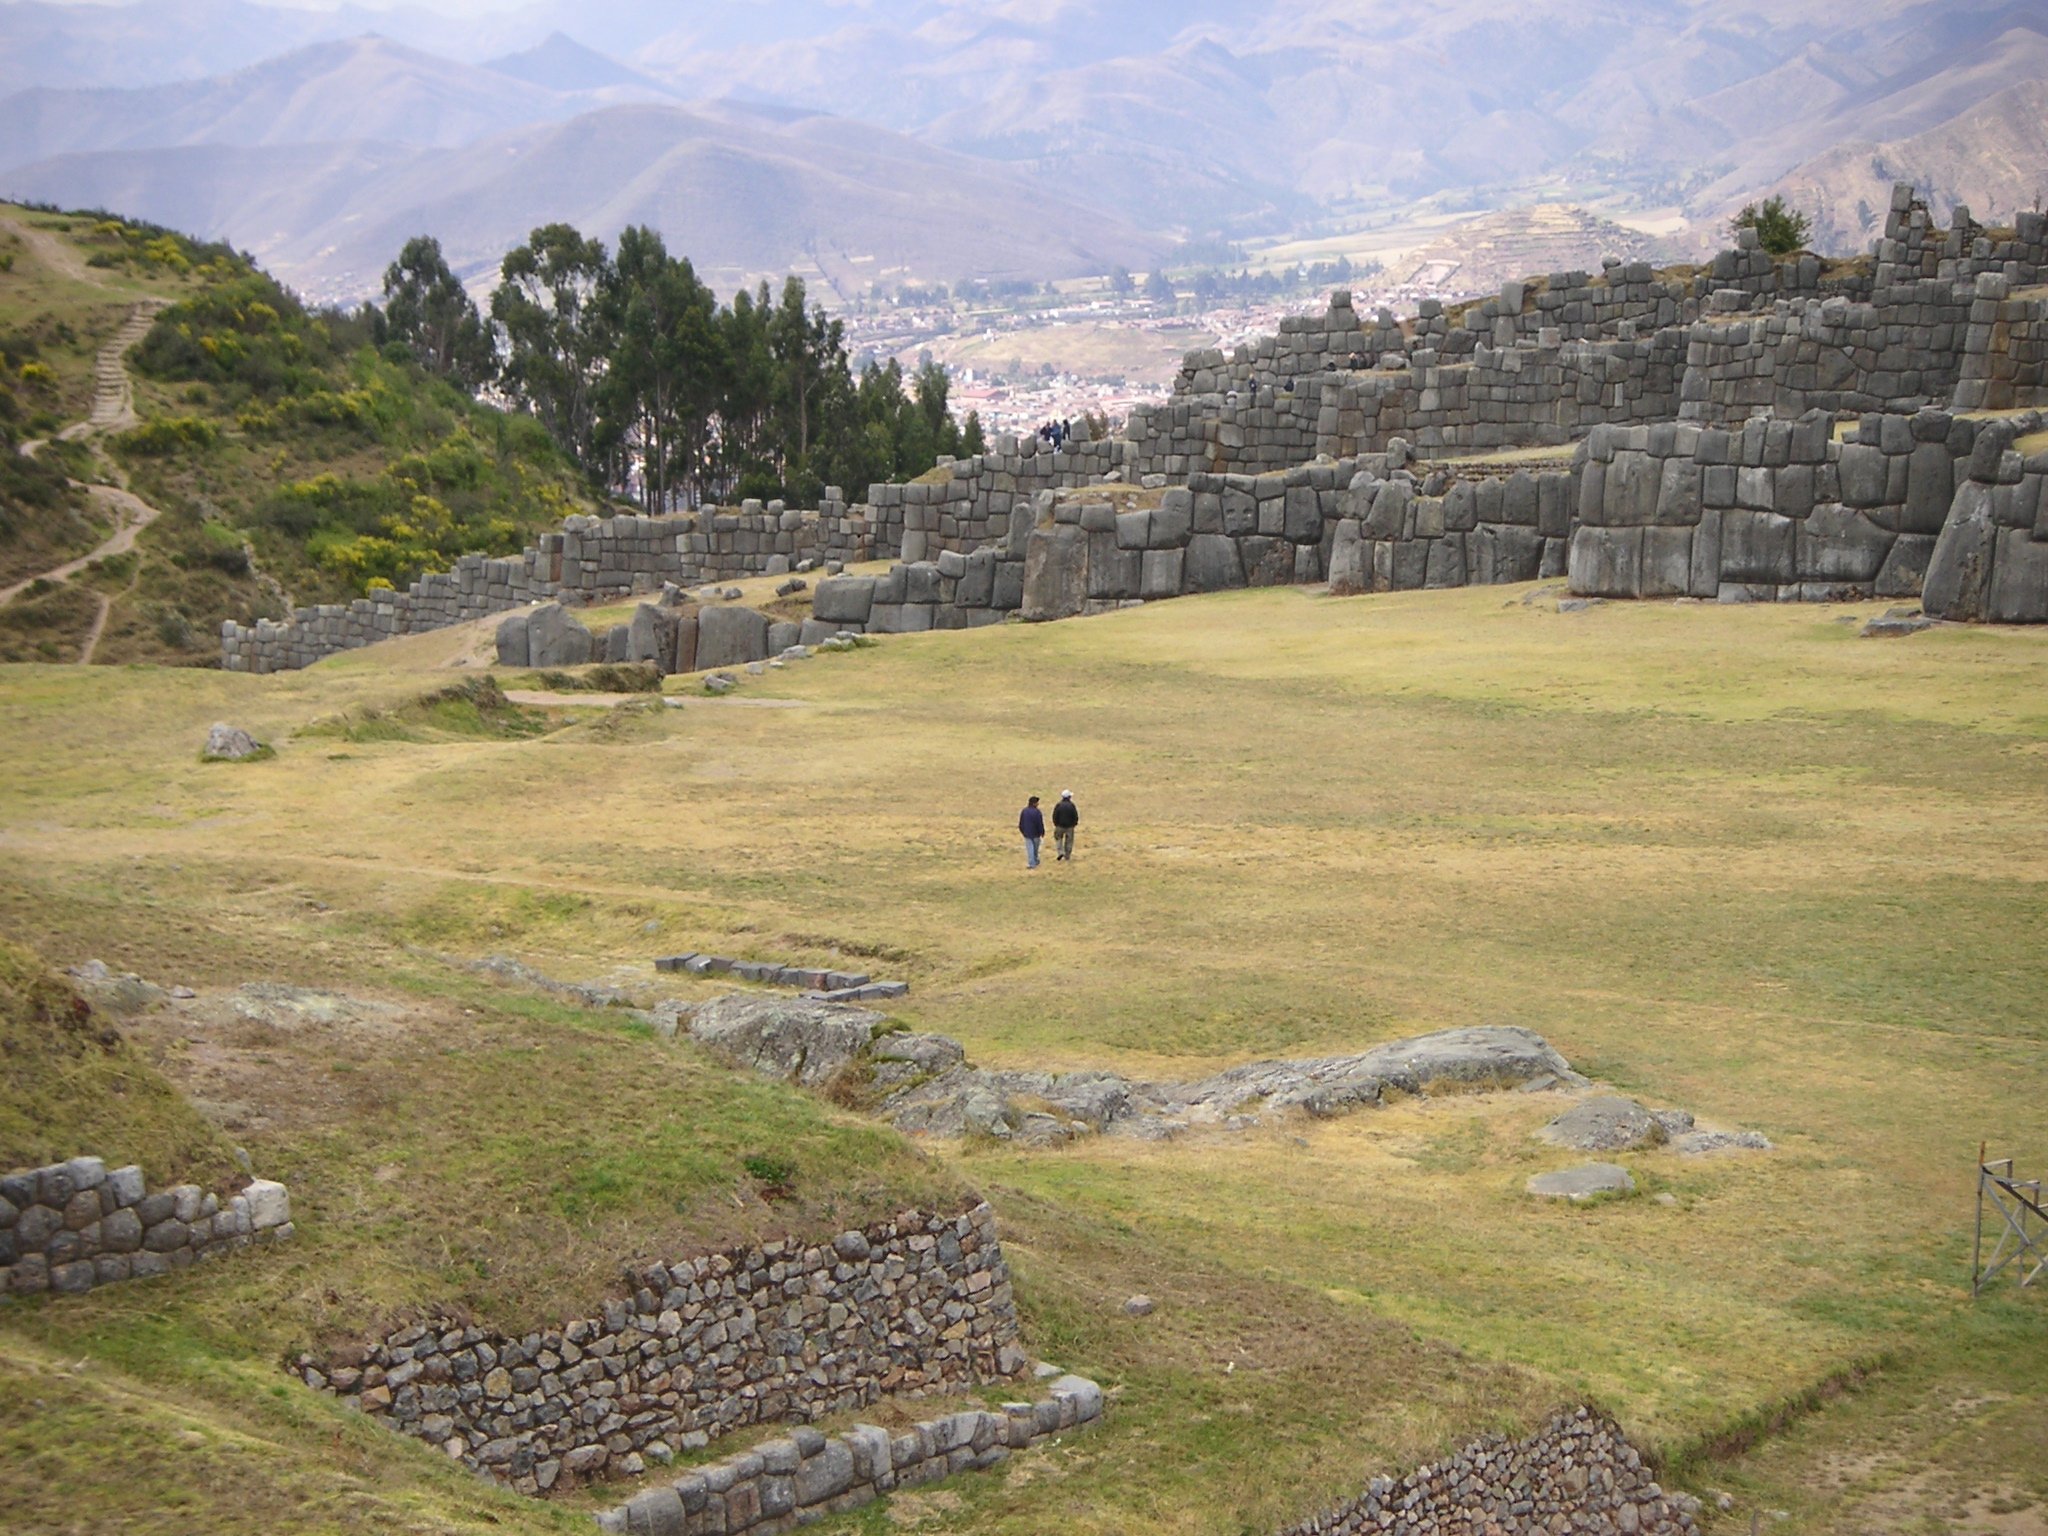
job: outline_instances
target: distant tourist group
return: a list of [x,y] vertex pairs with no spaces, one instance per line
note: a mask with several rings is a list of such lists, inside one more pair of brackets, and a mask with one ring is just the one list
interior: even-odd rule
[[1057,451],[1065,445],[1072,433],[1071,421],[1066,418],[1043,423],[1037,433],[1039,439]]
[[[1057,861],[1072,861],[1074,850],[1075,832],[1080,819],[1072,790],[1064,791],[1052,814]],[[1025,844],[1027,869],[1034,869],[1040,866],[1040,851],[1046,832],[1045,817],[1040,808],[1040,796],[1030,796],[1019,817],[1019,829]]]

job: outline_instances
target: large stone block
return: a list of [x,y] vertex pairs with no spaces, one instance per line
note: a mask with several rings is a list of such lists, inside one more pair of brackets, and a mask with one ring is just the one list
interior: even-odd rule
[[1875,581],[1896,536],[1880,527],[1863,513],[1834,504],[1818,507],[1797,525],[1796,556],[1798,577],[1802,581],[1831,581],[1863,583]]
[[1639,590],[1642,597],[1680,596],[1689,593],[1691,581],[1691,552],[1695,529],[1684,526],[1653,526],[1644,530]]
[[1426,541],[1427,549],[1424,586],[1430,589],[1447,589],[1466,585],[1466,534],[1448,534],[1443,537]]
[[1153,513],[1148,510],[1139,510],[1115,515],[1115,541],[1119,547],[1126,550],[1141,551],[1148,547]]
[[1081,613],[1086,601],[1087,555],[1086,536],[1077,525],[1055,524],[1033,530],[1027,543],[1021,608],[1024,619],[1034,622],[1072,617]]
[[1703,510],[1700,521],[1693,533],[1687,591],[1695,598],[1713,598],[1717,596],[1720,580],[1720,546],[1723,512],[1719,509]]
[[1698,523],[1701,513],[1701,466],[1689,459],[1672,457],[1665,460],[1662,466],[1655,520],[1659,524],[1669,526],[1690,526]]
[[594,641],[590,631],[560,604],[550,603],[530,610],[527,629],[530,666],[546,668],[566,667],[586,664],[593,659]]
[[1644,452],[1624,450],[1617,452],[1604,477],[1604,523],[1608,526],[1643,526],[1655,522],[1663,472],[1659,462]]
[[[1186,553],[1185,577],[1188,590],[1198,593],[1240,588],[1248,583],[1237,540],[1215,534],[1196,534],[1191,537]],[[1358,524],[1351,522],[1341,526],[1350,526],[1355,531]]]
[[770,621],[767,615],[756,609],[737,604],[705,608],[699,614],[695,671],[732,667],[768,658]]
[[674,612],[643,603],[637,606],[631,621],[625,626],[626,636],[624,660],[630,662],[653,662],[664,675],[674,670]]
[[[1337,596],[1360,594],[1370,589],[1371,575],[1366,543],[1361,535],[1359,521],[1348,518],[1338,522],[1334,534],[1327,576],[1330,593]],[[1191,587],[1195,585],[1194,569],[1195,549],[1191,542],[1189,553]]]
[[1412,488],[1407,482],[1395,480],[1383,483],[1374,496],[1371,508],[1364,521],[1364,535],[1371,540],[1393,540],[1402,538],[1413,498]]
[[1298,544],[1319,542],[1322,536],[1322,516],[1316,491],[1311,487],[1292,487],[1286,493],[1283,534],[1289,541]]
[[1137,598],[1142,581],[1143,552],[1138,549],[1121,547],[1116,532],[1087,532],[1087,597],[1096,600]]
[[1722,581],[1746,584],[1786,584],[1796,580],[1795,522],[1774,513],[1732,508],[1723,513],[1720,543]]
[[1896,537],[1874,584],[1874,595],[1881,597],[1917,597],[1921,595],[1927,571],[1937,539],[1935,535],[1900,534]]
[[2000,531],[1986,618],[1995,623],[2048,623],[2048,544],[2033,542],[2029,530],[2007,529]]
[[1140,596],[1148,600],[1176,597],[1183,591],[1184,557],[1185,553],[1181,548],[1145,551],[1142,557],[1142,572]]
[[498,665],[512,667],[531,666],[528,635],[529,610],[519,609],[506,616],[498,625],[495,638]]
[[876,580],[870,577],[838,577],[821,580],[814,591],[812,610],[815,618],[826,622],[866,624],[875,595]]
[[1640,593],[1643,532],[1640,527],[1580,527],[1571,538],[1568,562],[1568,578],[1571,592],[1579,596],[1634,597]]
[[1838,467],[1842,502],[1850,507],[1869,508],[1885,504],[1889,478],[1888,457],[1875,445],[1851,443],[1844,445]]
[[1954,494],[1954,464],[1943,442],[1927,441],[1916,444],[1909,461],[1907,492],[1897,531],[1918,534],[1938,534],[1947,516]]
[[1991,487],[1970,479],[1959,486],[1948,518],[1938,538],[1923,585],[1923,609],[1933,616],[1962,621],[1981,621],[1989,615],[1994,565],[1998,551],[1998,532],[1990,512]]
[[1176,549],[1184,546],[1189,536],[1192,524],[1191,505],[1184,490],[1177,488],[1168,492],[1166,501],[1151,513],[1145,547],[1153,550]]

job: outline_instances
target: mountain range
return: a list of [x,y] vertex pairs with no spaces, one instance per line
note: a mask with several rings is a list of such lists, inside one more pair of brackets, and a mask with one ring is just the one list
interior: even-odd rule
[[1871,0],[1856,8],[1805,0],[1748,10],[1697,0],[965,0],[549,1],[463,18],[423,8],[292,10],[234,0],[75,6],[0,2],[0,120],[0,190],[70,202],[143,195],[135,211],[236,239],[315,290],[344,296],[372,267],[364,241],[414,218],[443,218],[442,239],[480,261],[504,228],[579,211],[597,224],[651,208],[684,219],[691,253],[712,268],[842,263],[847,282],[892,269],[921,278],[1070,275],[1092,263],[1154,261],[1182,236],[1253,237],[1331,227],[1417,202],[1480,210],[1574,197],[1682,212],[1693,249],[1710,245],[1735,206],[1769,190],[1811,189],[1831,249],[1864,244],[1873,178],[1893,174],[2006,218],[2048,186],[2029,87],[2048,81],[2048,0]]

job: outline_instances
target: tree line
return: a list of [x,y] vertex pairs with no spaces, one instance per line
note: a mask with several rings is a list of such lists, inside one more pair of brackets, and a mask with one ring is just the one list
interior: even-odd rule
[[596,486],[660,512],[754,496],[814,506],[828,484],[858,496],[868,483],[912,478],[932,468],[940,455],[967,456],[984,447],[978,415],[957,424],[950,413],[946,370],[928,360],[909,378],[897,361],[852,368],[841,323],[810,303],[803,280],[791,275],[777,296],[766,281],[724,304],[650,227],[628,227],[613,251],[566,224],[551,224],[506,254],[486,313],[480,312],[430,236],[411,240],[383,277],[384,302],[367,313],[380,345],[473,393],[494,391],[532,414]]

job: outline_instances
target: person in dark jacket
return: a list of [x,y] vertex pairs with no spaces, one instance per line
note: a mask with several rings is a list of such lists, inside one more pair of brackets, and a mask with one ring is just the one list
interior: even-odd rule
[[1073,791],[1064,791],[1052,815],[1057,861],[1072,861],[1075,833],[1080,817],[1073,798]]
[[1025,844],[1027,859],[1027,869],[1036,869],[1040,862],[1040,849],[1045,833],[1045,824],[1043,814],[1039,808],[1039,797],[1031,796],[1019,819],[1019,829]]

